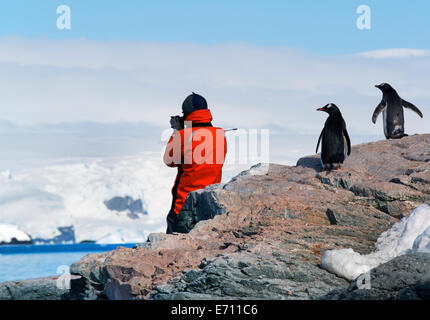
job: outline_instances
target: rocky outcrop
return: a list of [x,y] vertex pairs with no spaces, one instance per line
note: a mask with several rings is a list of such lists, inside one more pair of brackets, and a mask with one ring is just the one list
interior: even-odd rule
[[395,258],[390,261],[375,268],[370,271],[370,276],[368,280],[363,278],[362,282],[358,281],[353,281],[347,288],[333,291],[324,297],[324,299],[341,300],[430,300],[430,254],[426,253],[415,253],[400,256]]
[[72,281],[72,295],[79,298],[138,299],[203,299],[207,298],[240,299],[258,298],[291,299],[315,299],[346,285],[346,281],[319,268],[322,253],[329,249],[351,248],[362,254],[369,253],[379,235],[421,203],[430,201],[430,135],[416,135],[397,140],[389,140],[355,146],[341,171],[321,172],[319,156],[301,158],[295,167],[271,164],[267,168],[259,166],[242,173],[226,184],[216,185],[191,193],[180,215],[182,231],[190,233],[171,235],[151,235],[148,242],[135,249],[120,248],[114,251],[85,257],[71,267],[71,273],[82,276],[80,280]]
[[204,260],[199,266],[199,270],[192,270],[185,272],[183,276],[172,281],[165,285],[156,287],[151,297],[158,300],[171,299],[177,300],[194,299],[198,300],[209,299],[270,299],[274,300],[287,299],[307,299],[319,297],[332,288],[344,286],[347,282],[326,272],[313,263],[297,260],[295,256],[284,256],[278,251],[273,252],[235,253],[228,255],[222,255],[212,260]]
[[62,298],[62,296],[68,293],[68,289],[64,286],[58,285],[58,277],[45,277],[47,278],[42,278],[18,281],[13,281],[0,283],[0,300],[58,300]]
[[211,185],[204,189],[198,190],[189,194],[180,213],[178,223],[178,232],[187,233],[194,228],[197,223],[203,220],[213,219],[217,215],[226,213],[226,208],[218,198],[219,189],[219,185]]

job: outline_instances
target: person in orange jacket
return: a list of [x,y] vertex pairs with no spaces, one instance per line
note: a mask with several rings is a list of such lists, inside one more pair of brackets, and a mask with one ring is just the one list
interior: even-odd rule
[[174,131],[167,144],[163,159],[166,165],[170,167],[177,167],[178,171],[172,191],[173,198],[170,210],[167,217],[167,235],[177,231],[177,223],[180,212],[187,196],[190,192],[198,189],[202,189],[209,185],[221,182],[222,174],[222,168],[224,163],[227,150],[227,145],[225,135],[225,131],[221,128],[212,126],[212,114],[208,108],[206,100],[201,96],[193,92],[184,101],[182,105],[183,117],[172,117],[171,124]]

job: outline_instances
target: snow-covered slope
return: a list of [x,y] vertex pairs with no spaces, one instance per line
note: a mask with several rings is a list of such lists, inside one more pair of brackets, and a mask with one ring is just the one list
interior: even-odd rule
[[0,224],[0,243],[9,243],[13,241],[13,240],[22,242],[23,241],[29,241],[31,240],[29,236],[18,228],[17,226],[8,224]]
[[[74,226],[75,242],[87,240],[97,241],[103,243],[144,241],[149,232],[164,231],[165,217],[170,205],[170,190],[176,171],[163,167],[158,153],[144,153],[136,156],[102,159],[89,159],[57,161],[51,165],[14,172],[6,171],[0,175],[0,210],[1,222],[17,226],[34,238],[50,239],[59,235],[58,227]],[[137,213],[130,217],[129,212],[112,211],[108,209],[104,202],[115,197],[130,197],[136,200],[140,199],[144,209],[149,214]]]
[[387,231],[381,234],[376,243],[376,250],[368,255],[361,255],[350,248],[337,250],[329,250],[324,253],[321,264],[323,268],[329,271],[347,279],[353,280],[361,274],[368,272],[369,270],[398,256],[406,253],[419,252],[426,252],[430,253],[430,207],[425,204],[418,207],[406,218],[404,218]]

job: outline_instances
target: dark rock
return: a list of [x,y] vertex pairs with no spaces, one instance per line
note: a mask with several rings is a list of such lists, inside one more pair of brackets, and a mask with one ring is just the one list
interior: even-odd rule
[[178,281],[173,281],[164,286],[156,287],[152,294],[152,298],[157,300],[176,299],[312,299],[333,288],[347,284],[345,280],[330,274],[310,263],[298,262],[286,256],[280,261],[268,256],[258,256],[242,254],[230,255],[226,260],[224,256],[216,259],[202,270],[198,271],[192,270],[188,272]]
[[65,288],[60,290],[57,286],[57,281],[58,277],[47,277],[45,278],[33,279],[27,280],[6,282],[0,283],[0,300],[57,300],[61,299],[63,295],[68,293],[69,290]]
[[328,218],[331,225],[337,225],[337,221],[335,215],[333,211],[329,209],[327,209],[326,212],[327,218]]
[[243,238],[243,236],[237,232],[235,231],[232,232],[235,237],[238,238]]
[[315,157],[302,157],[304,158],[300,158],[297,163],[296,166],[299,166],[313,169],[318,172],[322,170],[321,166],[321,162],[319,158]]
[[430,300],[430,254],[426,253],[415,253],[400,256],[395,258],[390,261],[375,268],[370,271],[370,277],[369,288],[366,289],[357,285],[357,281],[353,281],[347,288],[336,290],[323,297],[323,299],[344,300],[421,300],[423,299]]
[[187,198],[183,207],[178,217],[177,231],[183,233],[188,233],[199,221],[211,219],[218,215],[223,214],[226,212],[224,207],[217,201],[217,192],[215,191],[220,185],[213,185],[204,189],[191,192]]

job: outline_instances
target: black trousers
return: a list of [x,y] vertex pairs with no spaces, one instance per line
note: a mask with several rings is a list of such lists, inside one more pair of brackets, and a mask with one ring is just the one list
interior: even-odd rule
[[168,234],[172,234],[173,232],[177,232],[178,215],[172,210],[170,210],[168,214],[166,219],[167,223],[167,228],[166,233]]

